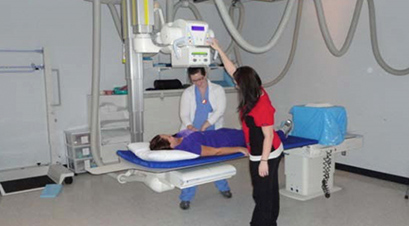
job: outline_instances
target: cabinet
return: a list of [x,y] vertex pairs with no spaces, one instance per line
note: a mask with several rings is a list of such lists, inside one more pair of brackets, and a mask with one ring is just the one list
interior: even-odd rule
[[69,130],[65,131],[65,142],[67,162],[68,168],[77,174],[86,172],[85,165],[89,164],[90,168],[96,166],[93,159],[91,152],[90,141],[90,134],[89,129],[85,128],[83,129],[79,129]]
[[[127,146],[131,140],[129,125],[129,115],[128,111],[127,106],[126,96],[120,95],[100,95],[99,114],[100,142],[99,148],[101,155],[101,159],[104,164],[115,163],[120,161],[116,153],[119,150],[128,150]],[[91,107],[91,96],[89,96],[88,99],[89,119],[90,123]]]

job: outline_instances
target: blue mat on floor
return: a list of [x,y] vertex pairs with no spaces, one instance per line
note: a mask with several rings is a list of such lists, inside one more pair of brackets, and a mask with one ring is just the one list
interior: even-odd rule
[[62,189],[62,185],[60,184],[47,184],[42,192],[43,193],[39,196],[42,198],[54,198],[58,196]]

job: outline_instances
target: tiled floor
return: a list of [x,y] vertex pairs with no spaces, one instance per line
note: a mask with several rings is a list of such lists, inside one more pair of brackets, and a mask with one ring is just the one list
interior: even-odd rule
[[[127,226],[131,225],[146,226],[157,226],[161,225],[172,226],[190,225],[199,226],[233,226],[248,225],[254,205],[251,195],[251,188],[247,160],[241,159],[229,163],[236,166],[238,171],[236,176],[229,180],[233,195],[232,199],[224,199],[214,186],[210,184],[200,186],[196,197],[189,210],[181,210],[178,206],[179,202],[178,198],[180,190],[176,189],[162,193],[155,193],[143,184],[137,182],[125,184],[120,184],[110,176],[95,176],[83,174],[75,177],[73,184],[64,186],[62,192],[56,199],[40,199],[41,190],[17,195],[0,197],[0,226],[48,226],[64,225],[68,226],[103,225]],[[382,226],[386,225],[395,226],[409,226],[409,201],[404,198],[406,186],[340,171],[335,172],[335,183],[344,189],[335,193],[328,199],[320,197],[304,202],[281,196],[281,210],[278,222],[280,226]],[[283,164],[280,165],[280,181],[282,187],[285,182]]]

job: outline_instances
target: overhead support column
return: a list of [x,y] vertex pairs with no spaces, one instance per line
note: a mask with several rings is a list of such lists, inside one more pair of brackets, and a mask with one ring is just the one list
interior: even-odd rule
[[126,57],[126,77],[128,88],[128,108],[130,120],[130,124],[131,142],[139,142],[143,141],[143,132],[144,130],[143,125],[144,120],[143,116],[144,104],[143,76],[143,68],[142,53],[135,53],[133,39],[135,35],[133,31],[133,25],[132,20],[134,7],[136,7],[132,4],[138,1],[126,0],[126,22],[127,32],[125,37]]
[[103,164],[100,153],[99,147],[100,143],[99,111],[100,77],[100,69],[101,47],[101,0],[93,0],[93,27],[92,66],[92,87],[91,92],[92,96],[91,105],[91,126],[90,130],[91,150],[93,157],[94,155],[94,160],[98,166],[102,166]]

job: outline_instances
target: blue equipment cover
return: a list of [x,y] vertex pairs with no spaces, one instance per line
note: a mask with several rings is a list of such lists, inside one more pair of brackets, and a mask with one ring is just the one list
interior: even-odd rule
[[[168,162],[162,162],[146,161],[139,158],[131,151],[124,151],[120,150],[116,152],[120,157],[126,160],[135,164],[149,168],[176,168],[188,166],[192,166],[201,165],[209,163],[213,163],[225,161],[243,157],[244,155],[241,153],[236,153],[228,155],[216,156],[200,157],[195,159],[174,161]],[[286,138],[281,136],[280,132],[279,134],[282,139],[284,149],[288,149],[310,145],[317,144],[318,142],[317,140],[307,139],[299,137],[289,136]]]
[[340,106],[326,107],[317,107],[299,106],[295,106],[289,111],[293,116],[294,127],[290,134],[294,136],[318,140],[319,144],[324,145],[337,145],[343,142],[346,133],[347,125],[347,117],[345,108]]

